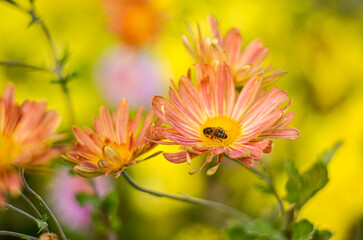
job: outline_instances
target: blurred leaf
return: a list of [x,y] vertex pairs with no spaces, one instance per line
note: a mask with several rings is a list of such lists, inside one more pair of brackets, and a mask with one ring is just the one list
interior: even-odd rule
[[75,197],[78,202],[80,206],[83,206],[90,203],[91,204],[96,208],[100,205],[98,200],[93,196],[85,192],[78,192]]
[[313,240],[327,240],[331,238],[334,234],[328,230],[320,230],[322,231],[317,230],[317,232],[316,230],[312,239]]
[[274,190],[271,187],[271,185],[262,184],[261,182],[261,184],[257,184],[255,185],[257,189],[261,191],[262,193],[269,194],[274,194]]
[[102,206],[101,206],[103,210],[104,210],[106,214],[111,214],[118,211],[117,210],[119,201],[119,199],[117,195],[116,192],[111,192],[105,196],[102,202]]
[[340,148],[343,143],[341,140],[340,142],[338,142],[331,148],[325,151],[320,155],[319,160],[323,161],[324,163],[328,164],[332,158],[335,154],[338,149]]
[[312,240],[315,232],[315,229],[313,225],[309,221],[304,219],[305,220],[300,220],[302,221],[292,223],[290,227],[292,232],[292,240]]
[[281,232],[272,227],[269,223],[262,219],[257,219],[247,223],[247,224],[245,228],[248,235],[251,236],[256,237],[253,239],[278,240],[284,240],[286,239]]

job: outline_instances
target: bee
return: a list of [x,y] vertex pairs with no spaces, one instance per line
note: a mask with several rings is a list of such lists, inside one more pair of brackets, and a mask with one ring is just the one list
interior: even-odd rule
[[223,129],[219,127],[216,128],[212,127],[208,127],[203,129],[203,134],[210,139],[217,139],[221,140],[222,139],[226,139],[227,137],[227,135]]

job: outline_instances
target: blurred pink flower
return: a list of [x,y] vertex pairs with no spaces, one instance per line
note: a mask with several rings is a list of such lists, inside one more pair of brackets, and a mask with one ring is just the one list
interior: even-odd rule
[[[63,223],[73,230],[86,229],[90,228],[92,219],[91,210],[92,212],[92,205],[88,204],[81,207],[76,199],[76,194],[83,192],[91,194],[95,194],[90,182],[81,177],[69,174],[67,169],[64,168],[57,171],[57,173],[50,186],[51,190],[50,199],[57,215]],[[106,177],[99,177],[92,180],[95,184],[97,195],[101,197],[105,195],[112,190],[111,184]]]
[[128,99],[131,108],[139,108],[139,106],[150,107],[150,102],[153,96],[161,92],[162,79],[157,62],[146,54],[140,50],[135,50],[130,48],[117,46],[110,49],[106,50],[105,54],[100,60],[96,69],[96,76],[97,84],[103,98],[111,105],[116,106],[122,98]]

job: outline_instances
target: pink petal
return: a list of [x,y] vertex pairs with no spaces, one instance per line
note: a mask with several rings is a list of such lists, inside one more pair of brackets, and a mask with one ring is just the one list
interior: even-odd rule
[[260,137],[272,138],[279,139],[286,139],[288,140],[293,139],[297,139],[300,137],[300,133],[296,128],[290,127],[282,127],[280,128],[264,132],[261,135],[260,133]]
[[232,28],[234,29],[229,30],[223,40],[223,48],[228,52],[229,56],[229,60],[230,66],[233,66],[236,61],[237,61],[239,57],[242,40],[240,32],[237,28]]
[[129,111],[127,101],[126,99],[122,99],[119,104],[118,106],[117,113],[116,122],[115,126],[117,143],[126,143],[128,135],[128,128]]

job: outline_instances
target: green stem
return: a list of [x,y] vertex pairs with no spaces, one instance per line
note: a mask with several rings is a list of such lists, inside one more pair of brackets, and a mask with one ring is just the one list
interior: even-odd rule
[[33,203],[31,202],[29,198],[27,198],[22,192],[20,196],[23,198],[23,199],[28,205],[30,207],[37,217],[37,218],[41,219],[42,217],[40,213]]
[[64,77],[63,71],[63,67],[58,57],[53,39],[51,36],[50,32],[45,24],[41,18],[37,15],[36,14],[32,4],[32,8],[31,13],[32,17],[38,19],[37,23],[40,25],[43,32],[49,44],[52,54],[53,59],[55,66],[54,72],[57,74],[58,78],[56,82],[58,82],[61,86],[63,93],[64,93],[67,107],[68,107],[71,118],[71,123],[75,125],[75,116],[73,107],[69,92],[67,78]]
[[38,225],[38,219],[34,217],[26,212],[10,204],[6,203],[5,204],[5,208],[13,211],[16,212],[21,215],[25,217],[26,218],[30,219],[32,221],[37,225]]
[[278,194],[276,189],[273,183],[272,177],[268,175],[253,167],[252,168],[248,168],[241,162],[237,160],[229,158],[230,157],[224,156],[227,158],[233,161],[246,168],[252,172],[266,182],[269,186],[278,203],[281,213],[282,216],[285,216],[285,211],[282,200],[281,199]]
[[212,208],[239,217],[244,220],[247,221],[251,220],[252,218],[246,214],[238,210],[222,204],[220,203],[215,202],[186,195],[173,194],[156,191],[146,188],[138,184],[128,175],[126,171],[123,171],[122,174],[131,186],[135,188],[140,191],[151,194],[152,195],[158,197],[164,197],[180,201],[191,203],[198,205]]
[[38,240],[38,238],[24,234],[15,232],[8,231],[4,231],[0,230],[0,235],[5,236],[17,237],[20,238],[25,239]]
[[65,97],[66,104],[70,114],[71,120],[70,119],[72,126],[75,122],[75,116],[74,111],[69,92],[68,85],[69,78],[64,76],[63,70],[63,66],[58,57],[53,39],[51,36],[50,32],[45,24],[41,18],[37,15],[32,1],[30,1],[31,5],[31,9],[29,10],[19,5],[13,1],[10,0],[5,2],[7,2],[15,7],[21,11],[29,15],[32,19],[31,24],[35,23],[39,24],[50,46],[52,57],[55,65],[53,71],[45,68],[38,67],[23,63],[17,62],[0,62],[0,65],[4,65],[8,66],[28,68],[34,70],[51,72],[57,76],[57,79],[51,82],[60,84],[63,93]]
[[[21,192],[21,196],[23,199],[28,205],[32,210],[38,219],[42,219],[42,215],[41,214],[36,207],[27,196],[22,193]],[[49,232],[49,231],[48,227],[44,229],[46,231],[44,232]]]
[[46,68],[35,66],[29,64],[16,61],[0,61],[0,65],[6,66],[9,67],[17,67],[26,68],[37,71],[41,71],[55,74],[54,73],[52,70]]
[[27,183],[24,174],[24,170],[20,168],[20,172],[24,186],[24,187],[26,190],[27,191],[38,200],[40,204],[50,217],[56,226],[60,235],[63,240],[67,240],[63,230],[55,216],[51,210],[47,205],[43,199],[33,190],[30,187]]

